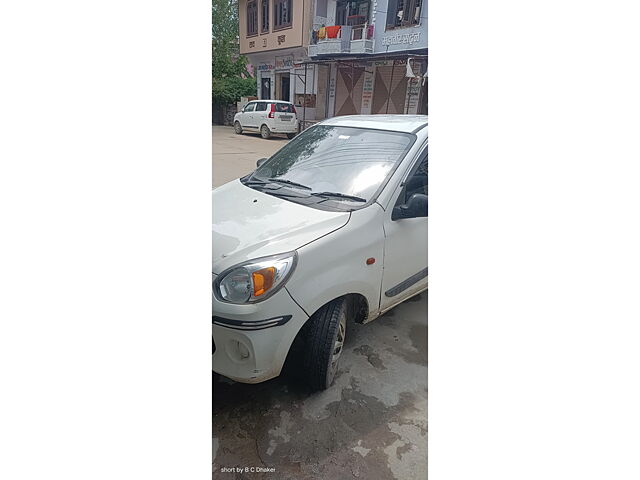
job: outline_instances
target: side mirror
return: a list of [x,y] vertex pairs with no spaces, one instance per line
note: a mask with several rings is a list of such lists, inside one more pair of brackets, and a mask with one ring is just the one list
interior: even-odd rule
[[411,196],[406,204],[394,207],[392,214],[392,220],[407,218],[428,217],[428,197],[424,194],[416,193]]
[[264,162],[268,160],[268,158],[262,158],[258,160],[257,159],[256,166],[259,168]]

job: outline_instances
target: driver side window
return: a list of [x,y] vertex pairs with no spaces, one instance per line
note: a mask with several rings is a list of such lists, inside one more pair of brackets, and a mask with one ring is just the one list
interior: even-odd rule
[[250,103],[246,105],[243,111],[246,113],[247,112],[253,112],[255,108],[256,104],[254,103]]
[[407,202],[411,196],[417,193],[428,195],[428,154],[426,150],[421,155],[417,165],[412,172],[406,181],[404,190],[399,199],[398,203],[403,204]]

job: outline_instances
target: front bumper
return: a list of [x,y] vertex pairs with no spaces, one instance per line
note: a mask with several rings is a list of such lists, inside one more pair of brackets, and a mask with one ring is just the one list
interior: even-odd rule
[[213,355],[213,371],[242,383],[259,383],[275,377],[279,375],[293,340],[309,316],[295,303],[285,288],[283,288],[265,301],[259,303],[238,305],[222,302],[213,297],[213,337],[215,348]]

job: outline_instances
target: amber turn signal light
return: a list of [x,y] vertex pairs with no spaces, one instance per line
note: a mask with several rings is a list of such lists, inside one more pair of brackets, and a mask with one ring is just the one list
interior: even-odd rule
[[257,297],[265,293],[273,286],[275,278],[276,272],[276,267],[268,267],[254,272],[253,271],[252,275],[254,291],[254,296]]

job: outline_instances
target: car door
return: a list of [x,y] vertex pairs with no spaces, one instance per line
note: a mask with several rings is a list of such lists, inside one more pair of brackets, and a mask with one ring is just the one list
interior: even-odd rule
[[255,127],[259,129],[263,124],[267,123],[267,114],[268,102],[257,102],[253,116]]
[[255,124],[254,114],[256,103],[252,102],[247,104],[243,110],[241,124],[243,128],[257,128]]
[[404,300],[427,288],[427,274],[428,256],[427,252],[428,218],[424,216],[408,218],[394,218],[394,208],[406,205],[411,196],[415,194],[428,195],[428,152],[425,146],[399,188],[394,201],[385,213],[384,225],[385,241],[384,267],[381,294],[381,310],[385,311]]

